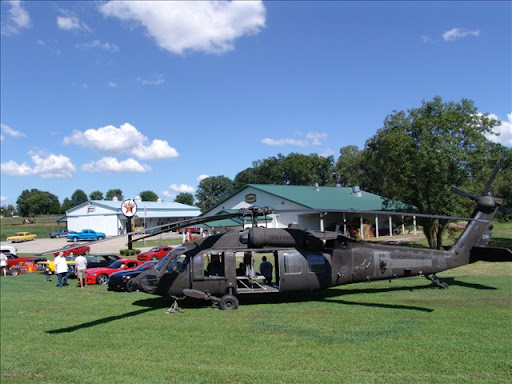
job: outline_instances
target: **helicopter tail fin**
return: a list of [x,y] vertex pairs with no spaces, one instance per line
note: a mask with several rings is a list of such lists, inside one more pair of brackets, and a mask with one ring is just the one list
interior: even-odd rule
[[478,261],[497,262],[512,262],[512,250],[508,248],[494,247],[486,247],[476,246],[471,249],[470,255],[470,259],[469,263],[473,263]]

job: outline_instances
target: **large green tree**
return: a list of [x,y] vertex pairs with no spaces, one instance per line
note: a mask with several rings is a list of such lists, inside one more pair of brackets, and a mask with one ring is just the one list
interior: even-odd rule
[[178,203],[179,203],[192,206],[194,203],[194,197],[191,193],[183,192],[177,195],[174,201]]
[[103,193],[100,191],[97,190],[92,192],[89,195],[90,200],[103,200]]
[[333,184],[335,172],[334,167],[334,159],[332,156],[326,157],[319,156],[318,154],[305,155],[296,153],[292,153],[286,156],[280,154],[276,157],[272,157],[262,160],[254,161],[251,168],[247,168],[236,175],[234,181],[234,186],[236,190],[247,184],[269,184],[292,185],[313,185],[317,183],[321,185]]
[[18,210],[22,216],[26,217],[38,215],[52,214],[56,214],[60,213],[61,207],[57,196],[49,192],[43,191],[37,189],[23,190],[16,202],[18,207]]
[[115,197],[117,197],[118,200],[121,201],[124,199],[123,196],[121,189],[111,189],[107,191],[106,196],[106,200],[111,200]]
[[139,196],[143,202],[144,201],[154,202],[158,201],[158,195],[154,192],[149,190],[145,190],[145,191],[140,192]]
[[351,145],[340,148],[340,155],[336,163],[335,169],[336,171],[336,182],[344,186],[365,186],[365,175],[363,167],[364,157],[364,151],[353,145]]
[[[497,148],[485,138],[484,134],[489,133],[499,122],[485,115],[479,114],[472,101],[463,98],[460,102],[443,102],[439,96],[430,101],[423,101],[421,107],[405,111],[396,112],[386,117],[383,128],[365,143],[365,171],[369,177],[371,189],[387,198],[404,202],[417,207],[419,213],[432,213],[440,215],[461,215],[462,206],[459,197],[450,192],[451,185],[464,186],[488,176],[498,157]],[[433,219],[422,220],[423,230],[431,248],[442,248],[442,234],[446,222]]]
[[201,208],[203,212],[208,210],[227,197],[234,191],[232,180],[225,176],[221,176],[207,177],[200,182],[195,195],[197,201],[197,205]]

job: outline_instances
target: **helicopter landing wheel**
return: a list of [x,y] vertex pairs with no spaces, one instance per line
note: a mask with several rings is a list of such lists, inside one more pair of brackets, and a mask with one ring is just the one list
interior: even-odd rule
[[225,295],[220,299],[219,304],[219,308],[222,310],[233,310],[238,308],[239,303],[238,299],[234,296],[230,295]]

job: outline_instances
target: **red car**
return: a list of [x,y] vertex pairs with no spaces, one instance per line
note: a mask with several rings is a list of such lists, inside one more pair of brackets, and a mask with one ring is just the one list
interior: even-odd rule
[[118,259],[107,267],[91,268],[86,270],[86,275],[87,283],[92,285],[97,284],[102,285],[107,284],[110,275],[115,272],[134,269],[143,264],[143,262],[138,260],[128,259]]
[[[72,243],[74,244],[69,244],[64,247],[63,248],[62,253],[63,251],[65,257],[71,254],[72,252],[75,256],[80,255],[88,255],[90,251],[90,247],[89,246],[77,243]],[[56,252],[54,252],[54,256],[58,255],[60,251]]]
[[173,247],[169,246],[158,246],[149,250],[149,251],[137,254],[137,260],[143,261],[158,260],[159,260],[166,256],[170,251],[174,249]]

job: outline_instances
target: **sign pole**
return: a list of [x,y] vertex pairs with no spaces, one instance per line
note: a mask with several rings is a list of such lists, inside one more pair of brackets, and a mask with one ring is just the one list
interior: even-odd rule
[[132,250],[133,246],[132,245],[132,236],[131,234],[133,229],[132,228],[132,217],[136,214],[137,210],[137,206],[134,200],[132,199],[128,199],[123,201],[121,208],[122,212],[127,219],[128,223],[128,250]]

